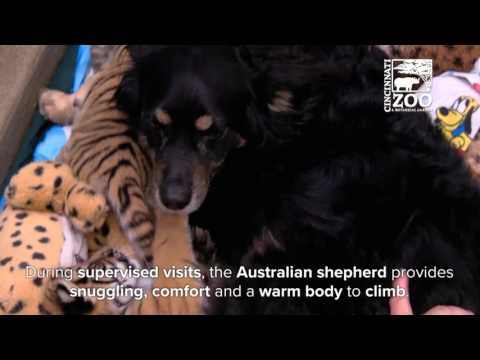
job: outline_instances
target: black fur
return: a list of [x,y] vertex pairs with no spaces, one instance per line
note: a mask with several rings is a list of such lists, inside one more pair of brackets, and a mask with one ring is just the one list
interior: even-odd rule
[[[151,114],[156,105],[173,100],[167,107],[187,124],[203,113],[217,113],[216,126],[242,136],[248,142],[244,148],[233,150],[233,143],[209,154],[225,161],[210,187],[207,198],[200,210],[191,217],[192,225],[207,229],[216,247],[215,257],[221,265],[282,268],[288,265],[316,269],[326,265],[336,268],[362,267],[417,268],[429,267],[454,268],[454,279],[410,280],[410,293],[414,311],[420,313],[436,305],[457,305],[476,312],[480,311],[478,238],[480,234],[477,212],[480,206],[480,189],[471,177],[462,159],[448,144],[424,113],[385,113],[383,107],[383,52],[364,46],[239,46],[235,47],[160,47],[150,53],[139,47],[131,50],[138,67],[125,78],[117,95],[119,105],[131,115],[133,124],[145,134],[159,159],[165,155],[163,129],[152,129]],[[342,297],[339,301],[301,298],[211,298],[207,310],[211,313],[246,314],[310,313],[329,314],[388,313],[388,299],[354,298]],[[223,282],[218,286],[269,287],[326,287],[330,285],[365,288],[378,284],[378,280],[333,281],[329,280],[290,280],[268,279]],[[291,93],[291,111],[275,112],[269,106],[279,91]],[[179,131],[170,139],[189,138],[189,156],[195,157],[195,133],[177,124]],[[187,90],[199,84],[209,85],[194,96]],[[391,287],[391,280],[384,280],[381,285]]]
[[[411,302],[416,313],[421,313],[436,305],[457,305],[476,312],[480,311],[479,260],[480,223],[476,217],[480,206],[480,193],[462,159],[447,143],[439,130],[433,127],[425,113],[385,113],[383,107],[383,53],[362,46],[318,47],[242,47],[242,55],[254,74],[252,84],[256,97],[249,109],[247,124],[255,138],[246,147],[231,153],[213,183],[205,204],[191,219],[192,223],[208,230],[217,247],[217,259],[230,268],[239,266],[283,268],[288,265],[315,269],[326,265],[337,268],[361,267],[418,268],[428,267],[453,268],[455,273],[454,279],[410,280]],[[243,298],[212,298],[207,309],[210,313],[245,314],[313,313],[326,314],[388,314],[388,299],[354,298],[342,297],[339,301],[301,298]],[[378,284],[391,288],[391,281],[365,280],[344,281],[259,279],[223,281],[219,286],[266,287],[326,287],[330,285],[365,288]],[[278,89],[292,91],[295,111],[290,113],[271,113],[266,106]]]
[[[242,128],[241,124],[245,123],[246,108],[251,101],[253,94],[248,77],[248,70],[241,62],[234,48],[227,46],[222,47],[214,46],[130,46],[130,52],[134,61],[134,68],[125,75],[116,94],[118,107],[128,113],[133,126],[145,137],[155,161],[153,181],[159,189],[161,203],[171,211],[189,211],[202,195],[206,190],[198,191],[200,187],[206,187],[209,179],[230,151],[241,144],[241,135],[233,129]],[[212,118],[213,125],[201,131],[195,124],[198,119],[206,116]],[[170,120],[160,123],[157,118],[159,110]]]

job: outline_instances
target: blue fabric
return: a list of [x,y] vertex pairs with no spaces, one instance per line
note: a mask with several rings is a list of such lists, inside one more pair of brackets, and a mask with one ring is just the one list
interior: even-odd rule
[[[57,125],[52,125],[45,133],[35,148],[33,154],[33,161],[37,161],[52,160],[56,158],[66,143],[67,137],[63,126]],[[72,88],[72,93],[77,91],[84,82],[90,68],[90,45],[79,45],[78,48],[74,77]],[[4,197],[0,196],[0,211],[2,210],[5,203]]]
[[[63,126],[57,125],[52,125],[45,133],[35,148],[33,154],[33,161],[37,161],[52,160],[56,158],[66,143],[67,137]],[[73,83],[72,88],[72,93],[77,91],[84,82],[90,68],[90,45],[80,45],[78,49]],[[0,211],[2,210],[5,203],[4,197],[0,196]]]
[[55,159],[62,149],[65,144],[67,140],[65,132],[62,126],[58,125],[53,125],[46,131],[43,137],[39,142],[36,147],[33,154],[33,161],[38,161],[51,160]]
[[76,70],[75,71],[72,92],[76,92],[80,87],[83,83],[86,77],[89,70],[90,64],[90,45],[80,45],[78,49]]
[[457,137],[461,135],[465,130],[465,123],[462,123],[461,125],[454,130],[452,132],[452,136]]

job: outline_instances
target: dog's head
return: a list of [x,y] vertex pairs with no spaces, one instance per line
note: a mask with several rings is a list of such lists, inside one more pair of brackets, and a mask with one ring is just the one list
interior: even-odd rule
[[247,70],[238,59],[235,49],[231,47],[207,46],[160,46],[146,53],[135,56],[131,50],[134,63],[133,68],[125,76],[116,94],[117,103],[120,109],[126,111],[150,151],[154,161],[152,187],[155,205],[168,210],[184,213],[190,213],[196,210],[204,200],[211,179],[229,152],[243,145],[245,139],[237,130],[245,122],[247,108],[252,99]]

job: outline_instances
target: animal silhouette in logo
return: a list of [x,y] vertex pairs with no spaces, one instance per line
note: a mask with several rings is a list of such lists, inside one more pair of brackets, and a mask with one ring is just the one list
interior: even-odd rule
[[450,108],[444,107],[439,107],[436,112],[436,117],[435,122],[441,129],[443,133],[453,146],[456,149],[466,151],[470,145],[472,141],[470,137],[472,126],[472,115],[480,106],[478,102],[473,98],[469,96],[461,96],[456,99]]
[[418,84],[419,84],[420,80],[418,78],[414,77],[400,77],[395,79],[394,83],[395,89],[395,91],[401,91],[402,89],[405,91],[412,91],[412,89],[413,85]]

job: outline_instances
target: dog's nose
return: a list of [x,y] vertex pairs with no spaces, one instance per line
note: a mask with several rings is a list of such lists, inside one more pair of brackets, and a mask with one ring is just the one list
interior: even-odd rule
[[176,211],[184,209],[190,202],[192,193],[190,187],[183,184],[179,182],[173,182],[164,185],[160,191],[161,199],[165,207],[169,208],[168,209]]
[[438,111],[439,111],[440,115],[445,116],[447,116],[449,112],[449,110],[445,107],[440,107]]

